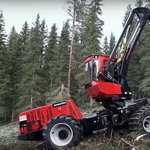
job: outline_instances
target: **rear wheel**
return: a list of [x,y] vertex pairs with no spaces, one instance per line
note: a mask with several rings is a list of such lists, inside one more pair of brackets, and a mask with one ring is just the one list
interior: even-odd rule
[[145,106],[135,112],[131,117],[128,125],[129,127],[130,132],[134,132],[132,131],[136,132],[145,133],[150,133],[150,106],[148,105]]
[[50,150],[53,149],[59,150],[60,149],[64,149],[75,146],[82,140],[83,136],[83,130],[82,126],[79,121],[78,121],[75,119],[74,118],[63,115],[62,116],[58,116],[50,120],[47,124],[43,132],[43,136],[45,141],[46,147],[46,148]]

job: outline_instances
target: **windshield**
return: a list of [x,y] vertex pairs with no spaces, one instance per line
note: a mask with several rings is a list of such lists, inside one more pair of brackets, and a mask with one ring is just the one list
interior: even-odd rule
[[97,81],[98,79],[98,60],[96,59],[94,60],[92,60],[86,63],[85,66],[86,78],[86,82],[87,84],[92,82],[93,81]]

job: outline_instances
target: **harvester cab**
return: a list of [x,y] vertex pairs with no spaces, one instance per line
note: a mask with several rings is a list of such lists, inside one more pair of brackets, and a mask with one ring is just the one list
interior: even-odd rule
[[[118,95],[121,95],[121,86],[120,84],[116,84],[111,82],[108,82],[107,79],[102,76],[102,72],[105,66],[109,59],[109,56],[97,55],[89,55],[85,60],[85,64],[86,80],[85,89],[86,91],[92,98],[97,100],[98,101],[102,101],[107,99],[108,98],[114,97],[118,97]],[[113,58],[111,62],[111,66],[109,69],[109,71],[113,73],[114,68],[115,66],[115,62],[117,62],[117,59],[115,58]]]

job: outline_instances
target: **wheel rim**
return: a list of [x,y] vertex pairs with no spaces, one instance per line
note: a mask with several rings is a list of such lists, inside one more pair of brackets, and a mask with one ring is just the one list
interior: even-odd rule
[[150,133],[150,116],[147,116],[143,121],[143,127],[146,132]]
[[64,146],[68,144],[69,144],[73,137],[73,131],[72,129],[68,124],[64,123],[57,123],[57,124],[53,126],[50,132],[50,138],[53,143],[58,146]]

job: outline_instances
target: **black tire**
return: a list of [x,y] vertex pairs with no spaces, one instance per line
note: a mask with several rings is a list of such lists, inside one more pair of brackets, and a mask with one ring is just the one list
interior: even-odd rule
[[129,130],[131,132],[135,132],[146,133],[150,133],[150,129],[149,131],[144,128],[145,127],[145,123],[144,123],[146,118],[149,117],[150,119],[150,105],[145,105],[147,106],[144,106],[138,110],[134,113],[132,115],[128,124]]
[[[77,146],[81,140],[82,140],[84,135],[83,130],[83,128],[79,121],[71,117],[63,115],[55,117],[48,122],[43,131],[43,137],[45,141],[45,145],[46,149],[51,150],[57,150],[70,148],[74,146]],[[54,143],[52,139],[54,135],[53,134],[50,138],[50,135],[51,131],[54,126],[58,126],[59,124],[59,123],[63,125],[62,123],[64,123],[67,128],[67,125],[69,129],[72,129],[70,130],[74,132],[71,132],[73,136],[72,137],[71,141],[65,145],[61,146],[58,144]],[[61,129],[58,134],[62,131]],[[59,134],[58,137],[60,140]]]

